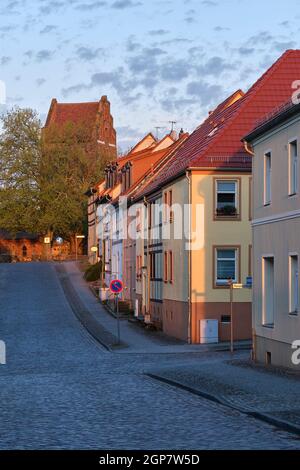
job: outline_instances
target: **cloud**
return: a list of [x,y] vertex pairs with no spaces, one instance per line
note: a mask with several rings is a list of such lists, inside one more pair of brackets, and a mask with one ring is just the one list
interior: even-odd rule
[[53,51],[51,51],[47,49],[45,49],[38,51],[36,54],[36,58],[37,62],[41,62],[50,60],[51,59],[53,55]]
[[40,34],[46,34],[51,33],[51,32],[56,30],[57,28],[57,26],[53,25],[46,25],[40,32]]
[[44,78],[38,78],[36,81],[37,86],[39,87],[43,85],[46,81],[46,79]]
[[7,33],[16,29],[17,27],[17,25],[12,24],[10,25],[4,25],[0,27],[0,32],[3,33]]
[[214,7],[218,5],[218,3],[212,0],[204,0],[200,2],[202,3],[201,4],[205,6],[212,7]]
[[251,36],[248,42],[248,44],[256,46],[261,45],[265,45],[268,43],[269,43],[274,40],[274,38],[272,34],[271,34],[267,31],[261,31],[255,35]]
[[80,60],[86,61],[90,61],[94,60],[104,53],[104,50],[101,48],[93,49],[95,48],[81,46],[76,50],[76,54]]
[[11,63],[12,58],[8,56],[2,56],[0,59],[0,65],[3,66],[7,65],[10,61]]
[[217,26],[213,29],[217,32],[228,31],[230,31],[230,28],[229,27]]
[[105,1],[94,1],[96,2],[86,3],[82,3],[76,6],[75,8],[80,11],[88,11],[95,10],[107,5],[107,2]]
[[156,30],[151,30],[147,33],[151,36],[160,36],[165,35],[169,33],[170,32],[164,29],[158,29]]
[[162,78],[163,79],[169,81],[179,81],[185,78],[189,75],[189,71],[191,70],[190,64],[187,61],[183,60],[177,60],[173,61],[170,61],[167,63],[162,64],[160,73]]
[[238,49],[238,53],[243,56],[248,56],[254,53],[255,52],[255,48],[251,48],[242,46],[239,48]]
[[44,5],[40,7],[40,13],[43,15],[49,15],[53,13],[56,13],[59,9],[63,8],[66,4],[64,1],[54,0],[49,0],[51,1],[45,0],[47,1],[44,0]]
[[115,9],[123,9],[135,7],[140,6],[143,4],[140,2],[134,2],[131,0],[117,0],[112,3],[111,7]]
[[294,41],[285,41],[287,42],[281,41],[283,42],[278,41],[274,41],[274,42],[272,45],[273,50],[277,51],[281,53],[289,49],[293,49],[298,44]]
[[199,80],[200,81],[195,81],[188,83],[186,90],[187,94],[199,99],[201,104],[201,105],[205,106],[210,104],[219,100],[222,95],[223,91],[222,87],[218,85],[213,85],[203,81]]
[[231,63],[224,59],[218,56],[215,56],[211,58],[204,64],[199,66],[198,70],[201,75],[207,75],[218,76],[227,70],[232,70],[237,67],[236,66],[236,65]]
[[73,85],[62,89],[62,93],[63,97],[67,97],[70,95],[80,93],[81,91],[88,90],[89,88],[89,86],[83,83],[78,83],[80,84]]

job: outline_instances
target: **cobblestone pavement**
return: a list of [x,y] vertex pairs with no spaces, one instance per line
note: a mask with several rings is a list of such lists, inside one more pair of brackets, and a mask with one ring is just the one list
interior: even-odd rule
[[167,369],[195,367],[200,361],[213,367],[227,356],[223,353],[209,353],[153,354],[108,352],[91,338],[75,317],[66,300],[52,264],[32,264],[0,265],[0,338],[7,343],[7,365],[0,365],[1,400],[0,405],[0,449],[115,449],[236,449],[300,449],[300,442],[294,436],[254,419],[186,392],[152,380],[145,373],[161,367]]

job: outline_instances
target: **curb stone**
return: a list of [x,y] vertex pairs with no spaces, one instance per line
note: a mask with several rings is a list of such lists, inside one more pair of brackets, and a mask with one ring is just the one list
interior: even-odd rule
[[276,418],[271,415],[255,411],[250,411],[244,408],[237,406],[232,405],[224,399],[217,395],[214,395],[186,385],[180,382],[166,378],[162,376],[150,373],[146,373],[147,376],[153,379],[169,385],[175,387],[179,388],[193,394],[236,411],[254,418],[276,427],[284,431],[300,436],[300,427],[289,422]]

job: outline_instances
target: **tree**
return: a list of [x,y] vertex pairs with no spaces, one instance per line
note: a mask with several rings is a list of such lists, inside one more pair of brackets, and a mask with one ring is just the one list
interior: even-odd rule
[[75,234],[84,230],[87,214],[87,199],[84,195],[85,190],[103,177],[103,170],[110,156],[100,154],[96,139],[92,139],[90,126],[83,122],[76,124],[70,122],[61,126],[53,125],[41,131],[41,125],[34,111],[16,108],[5,115],[2,119],[4,131],[0,140],[0,227],[12,231],[32,231],[52,236],[59,235],[72,242]]
[[39,217],[39,171],[41,159],[40,134],[41,124],[36,113],[30,109],[23,109],[15,108],[1,117],[3,131],[0,135],[0,226],[12,232],[23,231],[21,230],[32,231],[36,229]]

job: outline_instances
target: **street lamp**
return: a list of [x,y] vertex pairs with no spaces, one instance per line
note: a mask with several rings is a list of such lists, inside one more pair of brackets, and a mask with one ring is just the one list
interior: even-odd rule
[[75,252],[76,262],[78,259],[78,247],[77,240],[80,239],[84,239],[85,237],[85,235],[75,235]]

